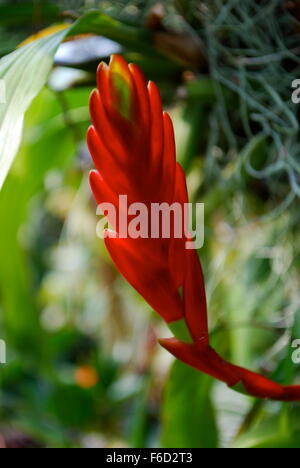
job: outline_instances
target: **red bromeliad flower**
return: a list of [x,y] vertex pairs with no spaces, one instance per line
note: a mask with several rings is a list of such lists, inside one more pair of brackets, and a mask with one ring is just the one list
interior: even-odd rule
[[[127,194],[128,204],[143,203],[149,208],[153,203],[184,204],[188,202],[185,174],[176,160],[175,140],[172,122],[168,114],[163,112],[160,94],[155,84],[151,82],[147,85],[142,73],[137,66],[128,64],[121,56],[113,55],[109,66],[101,62],[97,74],[98,89],[91,94],[90,109],[93,126],[88,131],[88,145],[97,170],[91,172],[90,183],[97,203],[112,203],[119,212],[123,209],[119,204],[119,196]],[[284,387],[263,376],[226,362],[209,345],[207,312],[205,288],[201,265],[196,250],[185,249],[186,237],[178,238],[172,232],[169,239],[139,237],[135,239],[119,235],[123,228],[117,219],[109,219],[114,231],[106,231],[105,243],[116,266],[129,283],[139,292],[156,312],[167,322],[175,337],[160,340],[160,344],[181,361],[207,374],[224,382],[238,391],[244,391],[256,397],[285,401],[300,401],[300,386]]]

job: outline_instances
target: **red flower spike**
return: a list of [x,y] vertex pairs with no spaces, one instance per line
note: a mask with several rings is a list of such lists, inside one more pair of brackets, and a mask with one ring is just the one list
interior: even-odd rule
[[[147,87],[143,74],[136,65],[128,65],[122,56],[114,55],[108,65],[100,64],[97,74],[97,89],[91,94],[90,109],[93,126],[89,129],[87,139],[90,151],[97,170],[91,172],[90,183],[97,203],[110,202],[116,207],[118,218],[121,209],[118,203],[119,195],[127,195],[129,205],[135,202],[142,202],[150,209],[152,203],[179,203],[183,206],[188,200],[185,175],[182,169],[176,161],[176,155],[173,125],[169,116],[163,112],[160,94],[155,84],[150,82]],[[300,386],[284,387],[258,374],[225,361],[209,346],[207,309],[204,279],[200,262],[196,251],[185,249],[187,227],[183,225],[185,235],[178,239],[172,231],[170,239],[132,238],[122,238],[119,223],[107,214],[114,231],[106,231],[105,243],[116,266],[127,280],[163,318],[180,338],[160,339],[160,344],[178,359],[200,371],[222,381],[237,391],[243,390],[254,397],[285,401],[300,401]],[[178,292],[182,286],[183,296]]]

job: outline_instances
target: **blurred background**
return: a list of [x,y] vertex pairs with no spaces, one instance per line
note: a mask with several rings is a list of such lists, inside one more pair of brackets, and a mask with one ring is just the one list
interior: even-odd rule
[[118,27],[102,36],[89,34],[73,37],[59,47],[49,81],[27,112],[22,146],[0,195],[0,338],[7,342],[7,365],[0,365],[0,447],[31,448],[172,447],[176,448],[209,447],[300,447],[300,405],[260,401],[238,393],[178,362],[158,346],[157,338],[171,335],[162,322],[117,272],[96,234],[96,209],[88,184],[88,173],[92,166],[85,142],[85,134],[89,123],[88,100],[95,83],[95,71],[98,63],[116,52],[140,65],[148,79],[156,80],[175,125],[178,159],[186,170],[191,200],[205,203],[205,246],[199,253],[205,270],[212,341],[218,352],[235,363],[269,375],[282,384],[300,383],[300,368],[291,359],[293,339],[300,338],[300,256],[299,217],[300,176],[299,107],[291,101],[293,79],[300,78],[300,11],[298,2],[279,0],[231,0],[98,1],[94,0],[30,1],[0,0],[0,57],[8,54],[29,37],[50,26],[72,22],[94,7],[118,21]]

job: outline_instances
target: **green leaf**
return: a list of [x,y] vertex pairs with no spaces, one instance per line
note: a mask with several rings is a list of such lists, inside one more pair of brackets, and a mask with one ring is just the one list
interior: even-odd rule
[[212,381],[209,377],[187,366],[180,361],[176,361],[167,382],[163,404],[162,417],[162,437],[161,435],[162,446],[166,448],[216,448],[218,445],[218,435],[215,418],[215,415],[210,396]]
[[0,104],[0,190],[5,179],[20,145],[22,134],[24,115],[33,100],[37,95],[45,84],[49,73],[52,67],[55,53],[60,43],[66,34],[66,29],[49,37],[41,39],[26,46],[1,59],[0,64],[0,80],[2,80],[2,88],[4,88],[3,104]]
[[146,29],[124,24],[113,18],[100,12],[95,10],[88,13],[80,18],[75,25],[76,34],[79,30],[81,34],[98,34],[106,37],[136,51],[140,51],[142,53],[149,52],[149,51],[158,53],[151,44],[151,35],[150,31]]

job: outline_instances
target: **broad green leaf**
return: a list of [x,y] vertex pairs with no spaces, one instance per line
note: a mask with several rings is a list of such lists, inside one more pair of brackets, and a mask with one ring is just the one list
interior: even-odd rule
[[163,448],[216,448],[218,445],[218,436],[214,411],[210,397],[211,386],[212,380],[207,376],[187,366],[180,361],[176,361],[166,384],[165,394],[163,402],[162,419],[162,434],[161,439]]
[[17,152],[21,141],[24,115],[32,101],[40,91],[44,85],[46,81],[53,64],[53,59],[56,51],[61,41],[66,36],[66,31],[61,31],[51,36],[37,41],[24,47],[1,59],[0,64],[0,78],[4,92],[2,96],[4,103],[0,104],[0,188],[1,188]]

